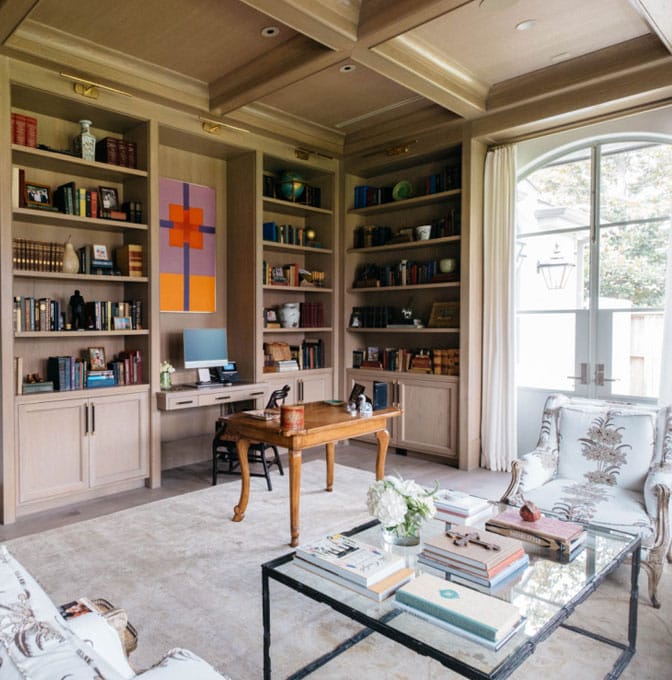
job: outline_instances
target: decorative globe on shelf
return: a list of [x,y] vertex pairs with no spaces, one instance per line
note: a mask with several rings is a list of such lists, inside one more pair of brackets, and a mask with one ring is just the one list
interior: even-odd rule
[[286,171],[281,174],[280,181],[280,191],[283,198],[290,201],[295,201],[299,199],[303,193],[305,188],[305,184],[303,179],[298,173]]

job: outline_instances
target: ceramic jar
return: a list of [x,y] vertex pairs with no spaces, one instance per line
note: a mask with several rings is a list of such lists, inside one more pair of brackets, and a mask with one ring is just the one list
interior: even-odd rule
[[415,236],[416,240],[429,240],[431,235],[431,229],[432,229],[431,225],[423,225],[415,227]]
[[73,149],[75,154],[83,159],[93,161],[95,160],[95,151],[96,139],[90,132],[91,121],[87,120],[80,120],[79,123],[81,128],[80,133],[73,141]]
[[79,259],[72,243],[68,240],[65,244],[62,265],[62,270],[64,273],[75,274],[79,272]]
[[299,327],[300,315],[300,307],[299,303],[285,303],[280,308],[278,313],[281,325],[284,328],[295,328]]

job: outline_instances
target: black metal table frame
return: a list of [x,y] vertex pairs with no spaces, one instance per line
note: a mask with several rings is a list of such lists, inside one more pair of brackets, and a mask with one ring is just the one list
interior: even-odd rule
[[[364,626],[362,630],[319,658],[290,675],[286,680],[298,680],[307,676],[376,631],[420,654],[430,657],[467,678],[487,680],[497,680],[507,677],[530,656],[535,652],[537,645],[549,637],[559,626],[621,650],[610,671],[605,676],[605,680],[618,678],[636,652],[638,588],[641,554],[641,538],[633,536],[633,541],[628,545],[605,567],[600,574],[590,581],[533,636],[514,653],[508,657],[490,673],[479,670],[398,630],[388,627],[386,623],[400,614],[402,610],[394,609],[377,620],[331,597],[276,570],[279,566],[294,559],[293,552],[270,561],[262,565],[263,666],[263,680],[271,680],[271,660],[270,656],[271,636],[270,579],[274,580],[318,602],[326,604],[338,612]],[[628,644],[623,643],[579,627],[564,623],[578,605],[585,601],[601,584],[610,573],[624,562],[631,556],[631,580],[628,622]],[[343,533],[347,535],[354,535],[379,523],[375,520]]]

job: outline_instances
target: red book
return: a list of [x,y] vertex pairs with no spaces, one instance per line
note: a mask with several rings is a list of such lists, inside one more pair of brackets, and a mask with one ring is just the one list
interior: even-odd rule
[[12,143],[26,146],[26,115],[16,113],[12,113]]
[[117,163],[121,166],[128,167],[129,165],[128,143],[124,140],[119,139],[117,142],[118,150],[118,158]]
[[37,119],[31,116],[25,116],[25,145],[30,147],[37,148]]

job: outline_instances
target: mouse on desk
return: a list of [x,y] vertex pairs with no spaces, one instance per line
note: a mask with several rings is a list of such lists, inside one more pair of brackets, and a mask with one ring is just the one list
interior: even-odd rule
[[219,383],[223,386],[232,386],[232,381],[228,380],[224,380]]

